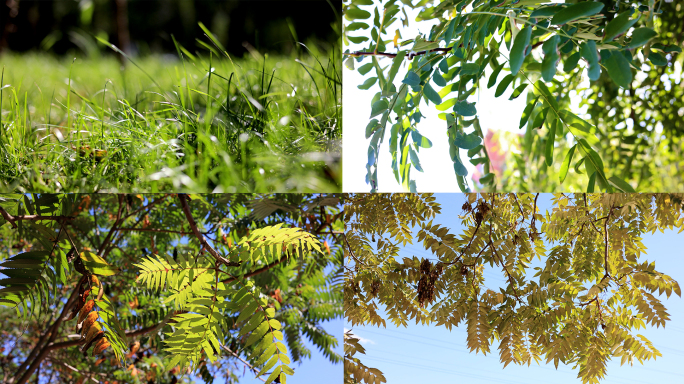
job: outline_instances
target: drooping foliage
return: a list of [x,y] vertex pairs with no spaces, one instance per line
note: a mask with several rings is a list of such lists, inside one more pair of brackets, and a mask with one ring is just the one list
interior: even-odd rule
[[[541,362],[571,365],[583,383],[598,383],[606,374],[606,363],[613,358],[620,359],[621,364],[654,359],[662,354],[638,330],[647,326],[664,327],[670,316],[658,296],[682,295],[678,282],[657,270],[653,261],[646,260],[646,249],[642,242],[644,235],[667,229],[684,229],[683,194],[555,194],[551,200],[551,209],[543,213],[537,205],[539,194],[466,194],[460,218],[464,229],[459,233],[433,222],[442,209],[433,196],[428,194],[349,195],[345,207],[346,236],[344,308],[346,321],[351,325],[386,326],[386,321],[405,326],[411,321],[447,327],[466,326],[468,350],[488,354],[495,345],[503,365]],[[345,340],[345,365],[351,368],[345,382],[377,383],[377,374],[370,375],[353,353],[362,352],[349,335]],[[435,257],[428,259],[399,257],[402,247],[418,242]],[[488,270],[500,274],[505,282],[498,291],[487,288],[484,273]]]
[[342,316],[342,249],[338,241],[342,231],[341,195],[272,195],[238,194],[230,195],[3,195],[0,199],[0,272],[8,277],[0,280],[1,314],[9,320],[5,338],[13,347],[0,366],[0,376],[5,383],[24,383],[36,375],[43,380],[71,381],[99,377],[118,383],[146,381],[185,382],[198,377],[209,383],[217,379],[235,383],[242,375],[254,375],[268,382],[286,382],[288,375],[296,377],[293,365],[312,355],[302,340],[307,339],[333,363],[342,361],[336,337],[324,329],[321,323]]
[[[418,150],[432,147],[431,141],[418,128],[426,105],[437,109],[444,120],[455,176],[462,191],[467,191],[465,156],[474,165],[483,164],[484,175],[478,181],[484,189],[556,191],[561,185],[567,190],[654,191],[651,181],[681,186],[680,180],[662,181],[663,177],[675,176],[681,145],[677,120],[681,120],[681,91],[682,45],[681,3],[649,0],[639,1],[567,1],[558,5],[543,1],[427,0],[351,0],[345,4],[345,44],[355,43],[355,50],[345,50],[347,67],[369,77],[358,88],[367,90],[379,85],[372,100],[371,117],[365,131],[369,143],[366,181],[374,192],[378,189],[377,167],[382,142],[388,142],[394,177],[406,190],[415,192],[417,187],[411,176],[411,168],[422,173]],[[486,85],[499,97],[509,89],[513,90],[510,100],[527,93],[527,105],[521,116],[512,116],[525,131],[516,144],[520,153],[510,153],[504,180],[495,177],[478,117],[478,106],[468,98]],[[419,10],[416,20],[433,22],[428,34],[415,36],[401,36],[410,21],[406,10]],[[570,105],[579,98],[581,107],[588,106],[588,116]],[[409,69],[402,80],[397,75],[405,62]],[[653,92],[664,109],[648,99]]]

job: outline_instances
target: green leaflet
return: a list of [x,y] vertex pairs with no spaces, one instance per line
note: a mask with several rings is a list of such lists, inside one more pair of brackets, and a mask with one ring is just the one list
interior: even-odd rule
[[424,148],[428,148],[432,147],[432,144],[430,140],[413,129],[411,132],[411,136],[414,143],[420,147]]
[[113,275],[119,272],[119,269],[110,265],[103,259],[94,253],[90,252],[81,252],[80,256],[86,269],[92,273],[96,275],[104,276],[108,276]]
[[602,160],[600,157],[587,142],[585,139],[579,139],[579,144],[582,149],[586,154],[584,163],[587,174],[591,176],[594,173],[598,175],[597,178],[599,183],[607,187],[608,185],[607,179],[604,172],[604,168]]
[[345,27],[345,31],[349,32],[361,29],[368,29],[369,27],[369,25],[365,23],[361,22],[353,22],[346,26]]
[[626,11],[620,14],[608,23],[604,31],[603,41],[606,42],[612,41],[617,36],[626,32],[630,28],[634,25],[639,18],[632,19],[630,20],[631,13],[631,9],[628,11]]
[[442,102],[441,98],[437,92],[432,88],[428,82],[426,82],[423,87],[423,92],[426,98],[427,99],[436,105],[438,105]]
[[457,176],[461,176],[464,177],[468,175],[468,171],[467,170],[461,161],[460,157],[458,153],[457,152],[455,156],[453,159],[454,165],[453,163],[454,170]]
[[528,83],[522,83],[517,87],[509,98],[509,100],[513,100],[519,97],[527,87],[528,85]]
[[420,85],[420,77],[413,71],[408,71],[406,78],[401,82],[403,83],[413,87],[416,87]]
[[579,61],[580,57],[580,52],[575,52],[567,58],[564,64],[563,71],[567,73],[568,73],[575,69]]
[[659,53],[654,51],[650,51],[648,58],[651,63],[657,66],[666,66],[667,64],[667,60],[663,55]]
[[557,47],[560,40],[560,35],[554,35],[542,44],[542,49],[545,55],[542,64],[542,76],[544,80],[548,82],[552,80],[556,72],[556,68],[559,58]]
[[371,114],[370,118],[371,118],[380,114],[387,110],[389,107],[387,100],[383,99],[376,101],[372,106]]
[[459,101],[461,102],[456,102],[454,105],[454,112],[460,115],[465,116],[472,116],[476,115],[477,111],[476,110],[475,103],[469,103],[466,101]]
[[597,80],[600,76],[600,69],[598,53],[596,49],[596,44],[594,40],[589,40],[589,41],[582,43],[580,47],[580,51],[583,58],[584,58],[589,62],[588,75],[591,80]]
[[371,77],[367,79],[366,79],[362,85],[357,86],[358,89],[367,90],[371,87],[377,82],[378,78],[379,77]]
[[532,111],[536,105],[539,98],[539,97],[534,98],[530,103],[528,103],[523,112],[521,117],[520,122],[519,128],[522,128],[527,122],[532,113]]
[[440,61],[438,66],[442,73],[446,74],[449,70],[449,65],[446,57]]
[[371,16],[369,12],[358,8],[353,6],[351,7],[350,7],[346,10],[344,15],[347,20],[367,19]]
[[529,45],[531,36],[532,28],[526,25],[517,35],[511,49],[510,58],[510,67],[512,75],[516,75],[520,69],[524,60],[526,55],[526,51]]
[[631,67],[628,61],[620,51],[601,50],[602,61],[611,79],[622,88],[629,89],[632,79]]
[[461,132],[457,132],[454,141],[455,145],[463,149],[469,150],[474,148],[480,145],[482,141],[478,134],[475,132],[468,134],[464,134]]
[[559,180],[561,184],[563,183],[567,175],[569,168],[569,166],[572,161],[575,150],[578,144],[574,144],[570,149],[566,155],[561,166],[559,177]]
[[355,61],[353,57],[349,57],[346,61],[345,59],[345,66],[350,70],[354,70],[354,65]]
[[358,72],[362,75],[366,75],[373,67],[373,63],[367,63],[358,68]]
[[586,2],[582,2],[569,6],[558,12],[554,16],[551,20],[551,24],[561,25],[585,17],[594,15],[603,9],[604,4],[599,2],[592,2],[588,1]]
[[497,87],[496,91],[495,92],[495,97],[498,97],[502,95],[506,90],[509,84],[513,81],[515,77],[513,74],[510,74],[505,77],[502,80]]
[[365,132],[365,138],[368,139],[373,133],[377,127],[378,125],[378,121],[377,119],[373,119],[367,124]]
[[500,72],[503,68],[505,63],[501,63],[494,69],[488,81],[487,88],[491,88],[496,82],[498,76]]
[[653,29],[645,27],[637,28],[633,31],[631,35],[631,39],[627,46],[628,49],[634,49],[646,44],[650,40],[658,35]]
[[392,83],[407,53],[406,51],[399,51],[396,56],[393,60],[392,65],[389,70],[387,80],[387,84]]
[[548,17],[553,16],[561,10],[564,8],[560,6],[544,6],[546,7],[542,7],[538,8],[531,13],[529,17],[531,18],[540,17]]
[[626,182],[616,176],[613,176],[608,179],[609,183],[618,189],[624,192],[630,193],[634,193],[636,192],[632,186]]
[[441,87],[447,86],[446,85],[446,81],[439,72],[440,71],[435,70],[433,73],[432,79],[434,83]]
[[409,147],[409,152],[411,161],[415,169],[420,172],[423,172],[419,159],[417,155],[413,149]]
[[554,113],[553,115],[554,117],[550,126],[548,134],[545,145],[545,158],[547,166],[552,166],[553,162],[553,152],[556,135],[557,124],[558,122],[558,118],[556,118]]
[[478,64],[474,63],[466,63],[461,66],[461,69],[460,74],[463,75],[470,75],[477,74],[479,71],[480,67]]

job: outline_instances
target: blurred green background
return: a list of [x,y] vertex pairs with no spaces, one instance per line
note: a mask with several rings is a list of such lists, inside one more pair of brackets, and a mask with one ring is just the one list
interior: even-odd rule
[[232,55],[242,56],[250,45],[261,52],[289,54],[296,48],[295,41],[319,43],[321,49],[331,48],[338,36],[341,0],[237,0],[221,1],[195,0],[66,0],[56,1],[34,0],[4,0],[0,6],[0,53],[8,51],[24,52],[30,50],[44,50],[60,54],[74,54],[79,52],[88,56],[98,55],[107,50],[97,43],[93,35],[101,37],[134,56],[152,53],[176,53],[171,35],[183,46],[190,49],[195,46],[195,39],[203,34],[197,23],[201,22],[208,27]]

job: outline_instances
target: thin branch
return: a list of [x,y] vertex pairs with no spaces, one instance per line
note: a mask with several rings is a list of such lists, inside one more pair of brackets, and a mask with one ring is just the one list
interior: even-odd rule
[[[281,259],[277,261],[255,270],[242,276],[244,278],[246,278],[254,276],[267,271],[276,266],[287,260],[290,256],[286,256],[281,258]],[[237,278],[235,277],[231,277],[221,281],[223,282],[221,283],[228,283],[236,280]]]
[[121,231],[125,231],[146,232],[167,233],[177,234],[182,235],[190,235],[194,234],[192,232],[188,232],[169,230],[160,229],[144,228],[120,228],[117,230]]
[[75,217],[67,216],[52,216],[30,215],[17,215],[15,216],[10,214],[0,206],[0,214],[4,219],[10,223],[13,228],[17,228],[16,221],[44,221],[48,220],[59,221],[66,221],[75,219]]
[[517,198],[517,195],[514,193],[512,193],[513,196],[516,202],[523,217],[523,223],[525,220],[525,214],[520,203]]
[[[247,366],[251,370],[257,375],[259,371],[254,367],[244,360],[236,353],[229,348],[224,345],[221,347],[224,349],[239,360],[241,362]],[[258,379],[264,382],[266,381],[266,380],[258,376],[257,377]]]
[[[394,58],[398,55],[396,53],[378,52],[357,51],[352,53],[344,53],[344,55],[355,56],[381,56]],[[454,48],[452,47],[445,48],[436,48],[429,50],[419,51],[415,52],[411,52],[405,57],[410,60],[417,56],[426,54],[434,52],[442,52],[442,54],[446,54]]]
[[229,267],[233,267],[241,265],[239,263],[233,262],[226,259],[217,252],[206,240],[203,234],[199,231],[195,222],[193,218],[189,207],[187,201],[187,196],[184,194],[178,194],[182,209],[190,226],[192,231],[206,250],[220,262],[225,265]]

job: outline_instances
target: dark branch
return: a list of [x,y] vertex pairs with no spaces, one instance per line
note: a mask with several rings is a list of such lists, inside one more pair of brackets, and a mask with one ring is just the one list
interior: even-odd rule
[[190,211],[187,201],[187,196],[184,194],[178,194],[182,209],[191,228],[193,232],[205,249],[221,263],[229,267],[233,267],[241,265],[240,263],[232,262],[226,259],[217,252],[206,240],[203,234],[199,231]]

